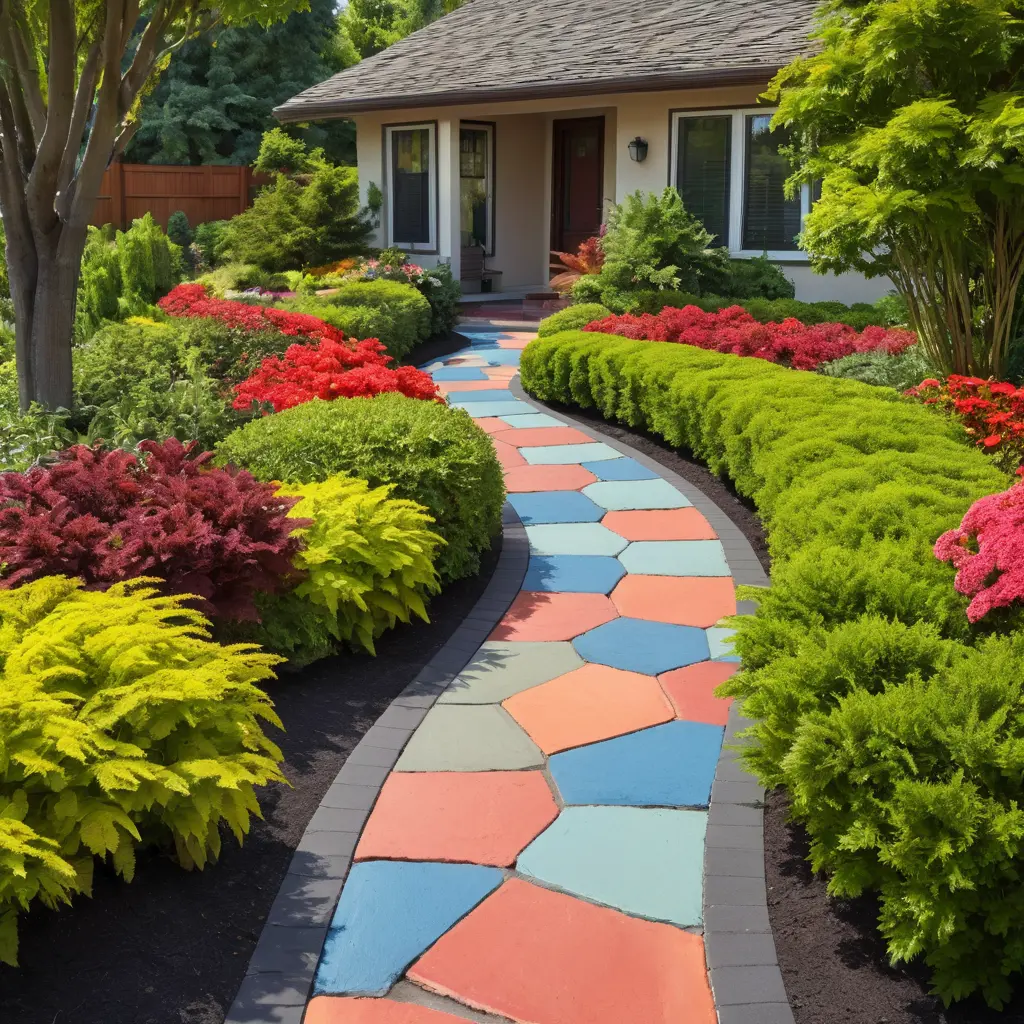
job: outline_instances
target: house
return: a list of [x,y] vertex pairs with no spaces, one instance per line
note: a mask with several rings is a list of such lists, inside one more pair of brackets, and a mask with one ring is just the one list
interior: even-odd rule
[[599,230],[610,206],[637,188],[652,191],[676,184],[686,204],[738,259],[767,253],[795,283],[797,298],[871,302],[888,291],[889,282],[847,273],[838,278],[813,274],[795,239],[812,200],[809,187],[793,200],[783,194],[789,166],[778,150],[783,138],[769,129],[771,110],[757,101],[775,71],[806,50],[817,0],[561,0],[552,4],[529,0],[470,0],[463,7],[369,59],[290,99],[274,112],[285,123],[347,117],[356,122],[359,178],[364,201],[379,188],[384,198],[377,245],[401,247],[423,265],[449,261],[457,278],[477,246],[483,246],[489,268],[502,271],[505,289],[538,288],[549,280],[549,250],[569,251]]

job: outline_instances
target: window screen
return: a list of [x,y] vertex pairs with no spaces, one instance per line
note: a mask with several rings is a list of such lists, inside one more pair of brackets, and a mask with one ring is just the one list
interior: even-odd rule
[[779,153],[779,147],[787,142],[785,133],[770,131],[770,115],[751,115],[746,117],[747,155],[745,171],[745,194],[742,247],[747,250],[773,251],[795,251],[799,248],[795,238],[801,228],[801,202],[799,196],[788,200],[784,193],[784,183],[791,173],[789,161]]
[[687,211],[695,215],[716,238],[712,244],[718,246],[728,246],[731,151],[731,116],[683,117],[679,122],[677,166],[677,187]]
[[391,137],[392,183],[392,242],[405,244],[409,243],[429,245],[431,241],[430,222],[431,155],[430,150],[430,132],[428,128],[393,129]]

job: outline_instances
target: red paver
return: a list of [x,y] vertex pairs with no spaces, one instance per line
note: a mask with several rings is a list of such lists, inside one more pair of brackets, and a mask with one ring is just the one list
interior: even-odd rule
[[575,428],[569,427],[537,427],[535,428],[523,428],[507,429],[502,433],[495,435],[498,439],[518,447],[527,446],[540,446],[567,445],[587,443],[593,443],[593,439]]
[[531,1024],[715,1024],[717,1019],[707,981],[702,938],[674,927],[641,920],[512,878],[444,936],[409,970],[408,976],[425,987],[486,1011]]
[[659,676],[659,681],[672,703],[679,719],[723,726],[727,725],[728,711],[733,698],[718,698],[714,696],[714,689],[734,674],[741,667],[736,663],[708,661],[677,669]]
[[643,729],[672,720],[675,716],[674,710],[655,677],[594,664],[588,664],[554,680],[519,693],[505,700],[503,705],[545,753],[550,754]]
[[499,389],[500,385],[495,384],[492,380],[477,380],[475,381],[463,381],[437,382],[437,386],[440,393],[444,395],[454,392],[468,392],[482,390],[492,390]]
[[506,614],[490,636],[490,640],[521,641],[567,641],[618,616],[613,604],[607,596],[599,594],[530,592],[521,591]]
[[318,996],[308,1004],[303,1024],[448,1024],[452,1022],[464,1024],[466,1019],[413,1004],[393,1002],[385,999]]
[[496,452],[503,469],[507,471],[526,466],[526,461],[517,448],[499,440],[494,439],[496,435],[492,435]]
[[717,535],[702,514],[696,508],[686,507],[681,509],[608,512],[602,521],[603,525],[631,541],[686,540],[716,539]]
[[732,577],[686,577],[626,575],[610,595],[621,616],[705,628],[713,626],[723,617],[736,614],[735,587]]
[[475,424],[487,433],[493,435],[497,433],[508,429],[508,425],[502,419],[494,417],[486,417],[474,420]]
[[498,866],[511,866],[520,852],[557,817],[558,809],[543,774],[539,771],[493,772],[466,772],[392,773],[385,782],[355,852],[356,860],[383,859],[462,862]]
[[547,465],[526,465],[506,473],[506,488],[509,493],[518,493],[569,490],[579,490],[588,485],[597,481],[597,476],[578,465],[551,466]]

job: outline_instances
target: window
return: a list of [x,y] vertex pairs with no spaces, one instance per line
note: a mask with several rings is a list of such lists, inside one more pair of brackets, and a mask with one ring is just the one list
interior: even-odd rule
[[434,125],[414,125],[387,128],[386,133],[389,187],[388,210],[389,244],[416,250],[430,250],[436,248],[436,153],[435,130]]
[[677,187],[685,205],[716,237],[714,244],[726,246],[734,256],[769,254],[776,259],[805,260],[796,240],[812,202],[812,190],[806,185],[795,199],[786,199],[784,185],[791,172],[789,162],[778,150],[787,142],[784,132],[770,130],[771,114],[760,110],[681,112],[673,115],[673,138],[671,180]]
[[460,128],[460,179],[461,243],[463,247],[480,246],[491,256],[494,250],[493,229],[493,126],[465,124]]
[[679,118],[676,186],[687,209],[702,221],[709,232],[716,237],[713,244],[720,246],[729,244],[729,208],[731,165],[731,118],[727,116],[693,117]]

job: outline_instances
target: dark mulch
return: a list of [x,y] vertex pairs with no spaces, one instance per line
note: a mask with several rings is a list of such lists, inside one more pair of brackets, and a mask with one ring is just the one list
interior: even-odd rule
[[[769,913],[781,968],[797,1024],[1024,1024],[1024,990],[1002,1012],[991,1011],[981,1000],[970,1000],[946,1010],[928,991],[928,972],[922,965],[891,967],[877,927],[877,899],[867,896],[857,900],[839,900],[828,897],[824,877],[813,875],[807,862],[808,838],[803,827],[786,821],[788,804],[783,791],[768,794],[765,816],[765,850]],[[608,422],[592,411],[552,404],[547,407],[613,438],[624,441],[697,486],[729,516],[750,543],[767,572],[770,568],[764,531],[751,505],[725,482],[658,437]]]
[[266,821],[257,822],[242,848],[227,836],[220,862],[203,872],[187,873],[156,852],[141,856],[135,880],[127,885],[106,871],[98,871],[92,896],[58,912],[35,910],[21,921],[20,970],[0,965],[0,1021],[12,1024],[221,1024],[233,1000],[294,850],[328,786],[362,735],[441,647],[472,608],[492,574],[499,551],[490,552],[480,576],[452,585],[431,604],[432,623],[399,627],[380,642],[378,658],[354,655],[325,660],[274,685],[272,695],[288,732],[277,738],[286,758],[285,772],[294,788],[269,788],[261,798]]

